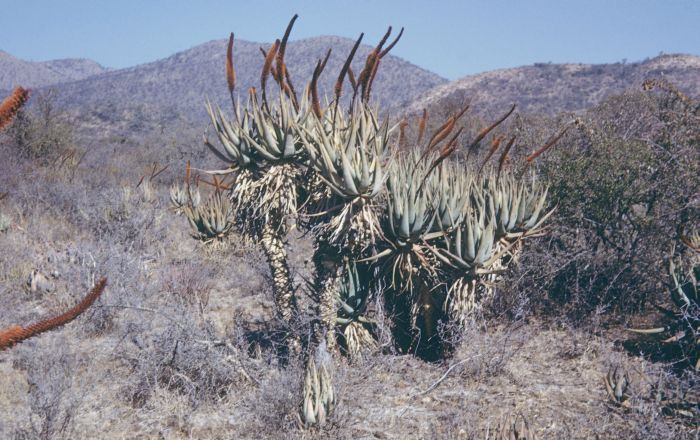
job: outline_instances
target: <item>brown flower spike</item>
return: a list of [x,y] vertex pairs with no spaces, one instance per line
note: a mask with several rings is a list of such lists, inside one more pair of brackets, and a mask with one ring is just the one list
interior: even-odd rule
[[13,346],[37,335],[64,325],[75,319],[92,305],[101,294],[106,286],[107,278],[102,278],[82,300],[72,308],[61,314],[52,318],[46,319],[26,327],[15,325],[0,331],[0,351]]
[[10,96],[3,100],[0,106],[0,131],[10,124],[21,108],[25,104],[29,97],[29,90],[20,87],[16,87]]

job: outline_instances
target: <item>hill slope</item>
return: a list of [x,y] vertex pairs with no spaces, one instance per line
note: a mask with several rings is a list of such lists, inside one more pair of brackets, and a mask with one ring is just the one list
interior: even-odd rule
[[642,62],[623,64],[546,64],[540,63],[530,66],[497,70],[469,76],[437,87],[418,98],[407,109],[408,113],[416,113],[425,108],[443,107],[451,101],[460,101],[466,98],[471,100],[473,110],[479,113],[489,114],[501,112],[515,102],[521,112],[538,113],[553,115],[563,111],[579,111],[600,103],[605,98],[632,87],[639,87],[645,79],[664,77],[676,85],[682,91],[691,96],[700,96],[700,57],[691,55],[663,55]]
[[[68,108],[87,110],[116,122],[122,117],[153,118],[159,114],[166,118],[182,117],[198,120],[206,117],[204,103],[207,97],[223,105],[229,105],[225,76],[226,40],[215,40],[151,63],[130,68],[113,71],[60,86],[61,100]],[[325,36],[289,42],[286,58],[294,85],[299,94],[310,77],[316,62],[332,46],[333,52],[319,84],[321,93],[330,92],[342,65],[354,42],[350,39]],[[374,98],[388,107],[396,107],[409,101],[419,94],[448,81],[399,58],[389,55],[383,60],[376,79],[374,90]],[[262,44],[236,40],[234,51],[234,61],[237,77],[237,92],[244,97],[249,87],[259,87],[262,56],[259,49]],[[367,46],[360,46],[354,67],[357,73],[371,48]],[[268,87],[271,91],[276,86],[270,78]]]

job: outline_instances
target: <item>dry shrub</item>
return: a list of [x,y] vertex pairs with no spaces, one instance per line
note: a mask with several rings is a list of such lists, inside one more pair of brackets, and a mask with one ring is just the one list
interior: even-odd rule
[[201,264],[194,260],[181,263],[173,266],[169,274],[165,276],[165,289],[169,292],[179,301],[185,304],[195,306],[202,314],[206,308],[209,302],[209,298],[213,283],[212,278],[213,273],[209,266]]
[[298,415],[300,395],[302,387],[303,370],[302,365],[291,364],[282,369],[278,369],[271,371],[254,392],[247,395],[240,403],[240,409],[241,433],[252,433],[261,438],[273,438],[278,437],[283,433],[292,433],[297,430],[299,423]]
[[126,331],[133,344],[125,349],[124,357],[133,372],[125,389],[125,397],[137,408],[143,406],[158,388],[164,388],[175,392],[186,397],[191,407],[195,408],[204,403],[221,402],[229,397],[229,392],[233,386],[253,380],[241,362],[247,362],[236,346],[224,341],[216,340],[209,331],[201,326],[186,309],[180,307],[171,309],[169,314],[161,315],[168,318],[167,325],[161,320],[159,328],[151,328],[146,324],[132,326]]
[[[29,403],[31,410],[31,414],[25,427],[18,427],[13,436],[21,439],[28,438],[72,438],[76,436],[76,419],[83,401],[82,394],[75,389],[76,376],[80,363],[85,361],[84,355],[77,355],[69,350],[65,345],[58,345],[48,349],[48,344],[44,342],[39,344],[20,348],[15,367],[26,371],[29,388]],[[39,346],[42,356],[37,356],[35,352]]]
[[22,156],[34,159],[46,164],[65,164],[69,161],[72,151],[74,156],[78,157],[83,154],[76,151],[73,125],[69,120],[67,114],[56,105],[56,90],[50,89],[35,94],[33,99],[34,105],[30,110],[22,110],[18,112],[13,123],[8,130],[8,135],[12,140],[16,151]]
[[[620,316],[642,310],[651,302],[656,302],[666,295],[667,255],[681,228],[696,224],[700,218],[700,114],[696,103],[689,104],[667,89],[656,92],[630,92],[611,98],[582,116],[577,130],[570,130],[558,147],[543,155],[538,163],[538,171],[549,182],[552,199],[558,206],[548,235],[530,243],[529,250],[522,256],[519,268],[510,275],[501,292],[512,305],[517,306],[511,299],[526,294],[541,313],[553,316],[562,311],[576,322],[586,321],[603,309]],[[522,122],[520,130],[527,142],[537,146],[548,133],[552,121],[534,120]]]

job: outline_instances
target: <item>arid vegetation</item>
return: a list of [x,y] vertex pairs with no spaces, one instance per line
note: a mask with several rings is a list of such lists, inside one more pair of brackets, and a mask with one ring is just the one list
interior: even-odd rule
[[[646,82],[644,88],[627,91],[583,112],[550,116],[522,114],[506,105],[493,120],[477,117],[464,99],[445,100],[439,112],[391,117],[372,105],[373,81],[385,55],[400,39],[387,34],[353,71],[354,49],[346,50],[338,71],[326,69],[328,55],[317,60],[311,78],[294,77],[287,68],[286,45],[293,21],[281,39],[262,51],[260,86],[239,102],[233,34],[221,70],[225,107],[207,103],[211,122],[205,142],[185,152],[161,133],[133,138],[85,139],[50,94],[35,95],[32,108],[6,104],[13,120],[0,135],[0,254],[0,328],[59,315],[76,321],[15,346],[13,329],[1,333],[0,368],[0,436],[10,438],[695,438],[700,417],[698,375],[700,178],[700,104],[660,78]],[[316,86],[324,75],[336,83],[326,101]],[[106,289],[100,282],[84,302],[78,302],[102,275],[110,278]]]

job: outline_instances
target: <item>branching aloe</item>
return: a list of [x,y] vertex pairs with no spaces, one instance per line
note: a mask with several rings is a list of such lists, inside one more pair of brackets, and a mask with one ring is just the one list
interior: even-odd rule
[[[289,221],[296,217],[299,199],[299,181],[302,171],[304,151],[300,138],[300,130],[310,115],[309,101],[305,93],[300,103],[294,93],[284,62],[284,48],[293,24],[293,18],[282,41],[278,41],[267,53],[261,76],[261,87],[263,91],[263,101],[259,102],[255,89],[250,90],[248,104],[242,110],[240,103],[235,103],[233,120],[229,120],[222,110],[207,102],[207,109],[217,136],[224,150],[219,150],[205,138],[205,144],[220,158],[229,164],[229,169],[210,172],[214,174],[233,174],[233,179],[229,196],[232,206],[231,210],[237,230],[246,236],[260,242],[268,261],[272,275],[275,299],[279,316],[291,326],[296,316],[296,301],[284,241]],[[271,74],[280,88],[277,106],[267,101],[266,82]],[[207,218],[201,214],[205,212],[217,219],[217,233],[228,225],[215,210],[205,211],[200,209],[194,216],[189,215],[190,221]],[[227,61],[227,76],[229,83],[229,92],[233,92],[235,76],[232,59],[233,36],[231,36]],[[299,347],[297,337],[291,342],[296,351]]]
[[[296,15],[283,36],[264,53],[260,90],[251,89],[246,106],[233,99],[233,119],[209,102],[206,107],[220,146],[214,146],[205,136],[205,143],[228,167],[207,172],[214,175],[215,194],[203,202],[188,173],[184,187],[174,186],[170,193],[173,206],[187,217],[199,239],[218,242],[232,229],[261,244],[270,265],[278,315],[292,327],[298,312],[284,243],[290,219],[314,237],[312,294],[316,314],[306,356],[307,366],[301,415],[306,426],[323,424],[334,404],[329,354],[340,353],[337,336],[342,336],[344,350],[353,358],[376,346],[373,319],[379,308],[369,306],[381,295],[391,307],[392,328],[412,337],[411,349],[427,340],[439,343],[438,320],[466,322],[492,294],[492,284],[521,249],[523,240],[541,233],[543,224],[551,213],[547,207],[547,189],[533,177],[517,175],[503,166],[516,137],[511,137],[500,157],[497,171],[485,165],[497,151],[505,135],[495,135],[486,159],[477,168],[451,158],[460,145],[462,130],[456,125],[469,106],[453,114],[426,138],[427,113],[419,122],[417,140],[409,141],[405,134],[406,120],[394,126],[370,104],[372,86],[379,64],[403,33],[387,45],[391,28],[371,51],[357,76],[351,68],[362,34],[349,53],[337,79],[334,99],[322,105],[317,88],[331,51],[318,61],[303,95],[297,96],[284,61],[286,45]],[[494,122],[482,129],[465,148],[467,156],[514,111],[514,106]],[[235,85],[232,33],[227,52],[227,80],[232,98]],[[268,99],[268,80],[271,75],[279,89],[275,99]],[[341,94],[347,80],[353,92],[346,107]],[[290,336],[292,350],[301,349],[300,337]],[[223,175],[230,179],[225,185],[217,179]]]
[[371,252],[380,235],[380,229],[376,201],[384,188],[385,169],[388,158],[388,121],[379,124],[375,112],[362,103],[357,102],[347,120],[339,113],[334,120],[316,117],[313,126],[304,129],[304,142],[309,158],[309,166],[313,168],[319,178],[330,190],[337,205],[324,213],[311,213],[320,217],[322,221],[314,229],[315,242],[314,249],[314,260],[316,272],[315,285],[319,299],[318,307],[321,323],[317,333],[326,337],[329,351],[336,350],[335,326],[341,280],[347,262],[359,259]]

